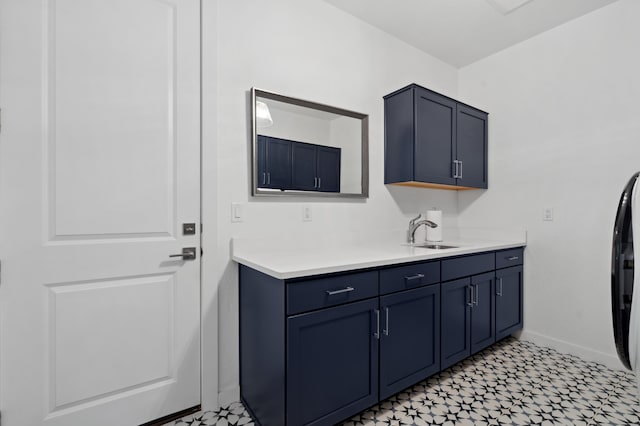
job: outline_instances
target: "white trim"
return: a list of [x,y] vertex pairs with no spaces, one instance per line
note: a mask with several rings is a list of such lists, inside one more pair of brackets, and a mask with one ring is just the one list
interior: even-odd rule
[[222,407],[227,406],[234,402],[240,401],[240,389],[238,385],[230,389],[219,392],[219,406]]
[[552,348],[560,352],[575,355],[585,360],[601,363],[612,369],[619,370],[625,370],[624,366],[622,365],[617,356],[602,352],[544,335],[524,329],[519,336],[519,340],[529,341],[538,345]]

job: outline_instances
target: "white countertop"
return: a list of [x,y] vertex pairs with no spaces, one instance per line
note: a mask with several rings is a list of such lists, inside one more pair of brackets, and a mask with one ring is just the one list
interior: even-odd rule
[[234,239],[232,243],[232,260],[279,279],[286,279],[330,273],[346,271],[448,257],[518,247],[526,245],[526,233],[516,234],[509,238],[491,239],[463,238],[445,241],[439,244],[454,245],[458,248],[437,250],[410,246],[397,240],[367,241],[319,241],[315,244],[308,240],[293,244],[289,241],[283,244],[272,240],[267,241],[263,240]]

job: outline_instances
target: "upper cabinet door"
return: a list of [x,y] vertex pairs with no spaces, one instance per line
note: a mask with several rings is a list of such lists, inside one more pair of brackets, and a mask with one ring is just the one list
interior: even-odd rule
[[456,101],[418,87],[415,91],[415,140],[414,177],[415,181],[440,184],[457,185],[453,173],[453,162],[456,158]]
[[261,158],[264,158],[264,165],[258,165],[259,174],[262,169],[262,174],[258,176],[259,187],[278,189],[290,189],[292,180],[291,169],[292,147],[291,141],[277,138],[262,136],[258,136],[258,143],[259,163]]
[[341,155],[341,149],[332,147],[318,146],[317,149],[317,178],[318,176],[317,190],[323,192],[340,192],[340,177],[341,171],[340,167]]
[[457,184],[460,186],[478,188],[488,188],[488,172],[487,168],[488,148],[488,131],[487,126],[488,118],[488,114],[462,104],[458,104],[456,113],[457,117],[457,159],[459,162]]
[[316,145],[297,142],[292,142],[292,189],[300,190],[313,191],[317,189],[317,175],[316,170],[317,162]]

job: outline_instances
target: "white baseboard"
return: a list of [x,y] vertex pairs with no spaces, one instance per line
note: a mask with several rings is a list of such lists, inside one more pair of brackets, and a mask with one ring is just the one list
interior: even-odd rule
[[240,401],[240,390],[238,385],[236,387],[229,389],[223,391],[219,393],[218,402],[220,407],[224,407],[234,402]]
[[612,369],[619,370],[625,370],[624,367],[617,357],[617,356],[598,351],[541,334],[534,332],[525,330],[520,333],[519,340],[529,341],[540,346],[550,347],[560,352],[575,355],[587,361],[591,361],[600,363]]

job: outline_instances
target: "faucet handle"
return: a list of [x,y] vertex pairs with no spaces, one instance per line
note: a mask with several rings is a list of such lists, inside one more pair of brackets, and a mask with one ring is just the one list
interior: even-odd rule
[[410,220],[410,225],[416,224],[414,223],[421,218],[421,213],[419,213],[418,216],[413,219]]

